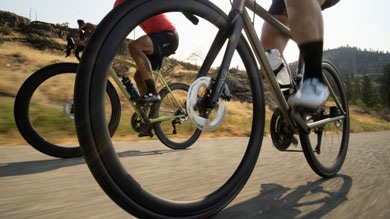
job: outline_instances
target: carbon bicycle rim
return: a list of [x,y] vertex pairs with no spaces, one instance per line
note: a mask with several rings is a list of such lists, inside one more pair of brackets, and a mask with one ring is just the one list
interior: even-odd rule
[[[84,53],[78,70],[84,74],[77,74],[75,90],[76,124],[79,139],[87,163],[93,175],[109,197],[125,210],[139,218],[201,218],[208,217],[218,212],[236,197],[247,181],[256,163],[260,151],[262,138],[264,130],[264,101],[261,82],[254,58],[248,45],[242,39],[237,50],[246,69],[241,76],[243,81],[248,83],[248,94],[252,99],[246,104],[251,110],[239,119],[233,120],[232,130],[237,131],[236,125],[241,125],[247,127],[239,134],[243,137],[231,139],[229,143],[236,142],[234,151],[226,150],[226,142],[221,139],[206,139],[199,144],[195,143],[190,150],[170,151],[162,150],[158,142],[148,142],[139,146],[133,142],[127,142],[123,145],[111,141],[104,118],[104,89],[107,78],[107,71],[123,39],[142,21],[156,14],[162,13],[187,19],[179,12],[188,12],[194,14],[209,27],[217,31],[229,24],[227,17],[223,12],[208,1],[182,0],[163,1],[154,0],[150,1],[126,1],[116,8],[99,24]],[[228,123],[223,123],[221,128],[228,127]],[[211,147],[206,143],[211,141]],[[191,25],[188,20],[186,25]]]
[[313,129],[311,134],[307,134],[301,133],[300,136],[305,157],[313,171],[323,178],[332,177],[336,175],[342,167],[343,164],[346,157],[349,140],[350,124],[348,102],[343,83],[337,70],[333,64],[325,60],[322,64],[323,73],[324,77],[328,83],[329,90],[331,91],[328,99],[319,112],[312,114],[311,113],[306,115],[308,122],[314,122],[322,119],[333,118],[343,115],[344,119],[337,120],[323,125]]
[[161,102],[155,104],[153,110],[154,118],[158,118],[160,116],[171,116],[175,115],[179,116],[181,115],[182,117],[166,120],[159,122],[154,125],[154,129],[159,140],[168,147],[174,149],[185,149],[189,147],[194,144],[201,134],[201,130],[197,129],[197,128],[191,121],[188,117],[186,110],[186,98],[189,87],[188,85],[181,83],[173,83],[168,85],[168,88],[163,88],[159,93],[161,97]]
[[[74,80],[75,80],[78,64],[76,63],[57,63],[42,68],[32,74],[23,84],[20,88],[15,99],[14,110],[15,123],[23,138],[33,147],[39,151],[50,156],[64,158],[81,157],[82,153],[79,147],[76,133],[74,125],[73,100]],[[107,92],[106,96],[108,109],[109,113],[107,119],[109,122],[108,126],[111,134],[115,132],[120,120],[120,105],[119,98],[113,86],[110,82],[107,87]]]

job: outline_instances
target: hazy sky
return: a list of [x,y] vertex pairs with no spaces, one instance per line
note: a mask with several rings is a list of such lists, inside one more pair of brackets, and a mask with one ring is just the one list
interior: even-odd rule
[[[373,0],[369,1],[357,0],[341,0],[337,5],[324,11],[325,35],[324,49],[335,48],[348,45],[358,47],[364,49],[370,49],[382,51],[390,51],[390,17],[389,13],[390,5],[390,1],[386,0]],[[93,23],[98,23],[112,8],[114,0],[69,0],[65,1],[43,0],[0,0],[0,10],[9,11],[28,18],[56,24],[68,23],[72,28],[77,26],[76,20],[80,18]],[[196,43],[202,36],[207,37],[211,35],[203,34],[197,35],[196,39],[192,36],[185,37],[187,32],[191,32],[192,25],[188,23],[182,24],[177,24],[181,38],[180,39],[180,47],[175,56],[181,59],[189,58],[188,51],[196,49],[201,54],[203,53],[201,43],[198,46]],[[290,42],[285,52],[288,62],[295,61],[297,54],[296,45]],[[270,4],[271,0],[256,0],[267,9]],[[230,0],[213,0],[219,5],[226,6]],[[258,17],[255,24],[259,32],[261,28],[261,23]]]

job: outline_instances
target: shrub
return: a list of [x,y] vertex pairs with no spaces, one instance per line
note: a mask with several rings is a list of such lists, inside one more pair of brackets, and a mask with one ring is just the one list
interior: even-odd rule
[[12,29],[10,27],[6,26],[0,26],[0,33],[1,33],[5,35],[10,35],[12,33]]
[[362,99],[358,98],[360,99],[358,99],[355,101],[355,105],[359,107],[360,108],[366,108],[367,107],[365,103],[364,103]]

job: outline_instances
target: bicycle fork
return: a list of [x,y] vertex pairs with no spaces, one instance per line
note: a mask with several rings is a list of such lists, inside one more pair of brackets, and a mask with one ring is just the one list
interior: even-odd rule
[[[228,74],[229,69],[233,55],[238,45],[241,36],[241,32],[243,28],[243,21],[242,16],[236,12],[228,28],[223,29],[219,31],[207,55],[205,60],[202,65],[199,72],[199,76],[206,75],[208,70],[215,59],[216,55],[215,51],[219,52],[224,43],[226,38],[228,38],[228,42],[219,71],[215,80],[211,85],[210,92],[207,97],[201,100],[197,105],[201,108],[206,109],[205,111],[209,112],[217,106],[219,98],[221,97],[225,100],[230,100],[232,96],[228,87],[226,81]],[[207,118],[207,114],[203,116]]]

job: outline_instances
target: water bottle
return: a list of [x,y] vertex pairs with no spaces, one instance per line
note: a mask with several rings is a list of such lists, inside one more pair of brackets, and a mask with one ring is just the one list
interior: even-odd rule
[[136,98],[140,96],[138,91],[134,85],[133,85],[128,77],[122,77],[122,82],[125,86],[127,91],[130,95],[130,96],[132,99]]
[[136,87],[132,84],[131,83],[130,94],[131,98],[134,98],[132,99],[139,97],[140,96],[138,91]]
[[291,83],[290,74],[283,59],[280,55],[280,53],[278,49],[271,49],[273,50],[268,49],[266,52],[266,55],[270,63],[272,69],[276,77],[277,82],[278,82],[281,89],[284,93],[288,92]]

